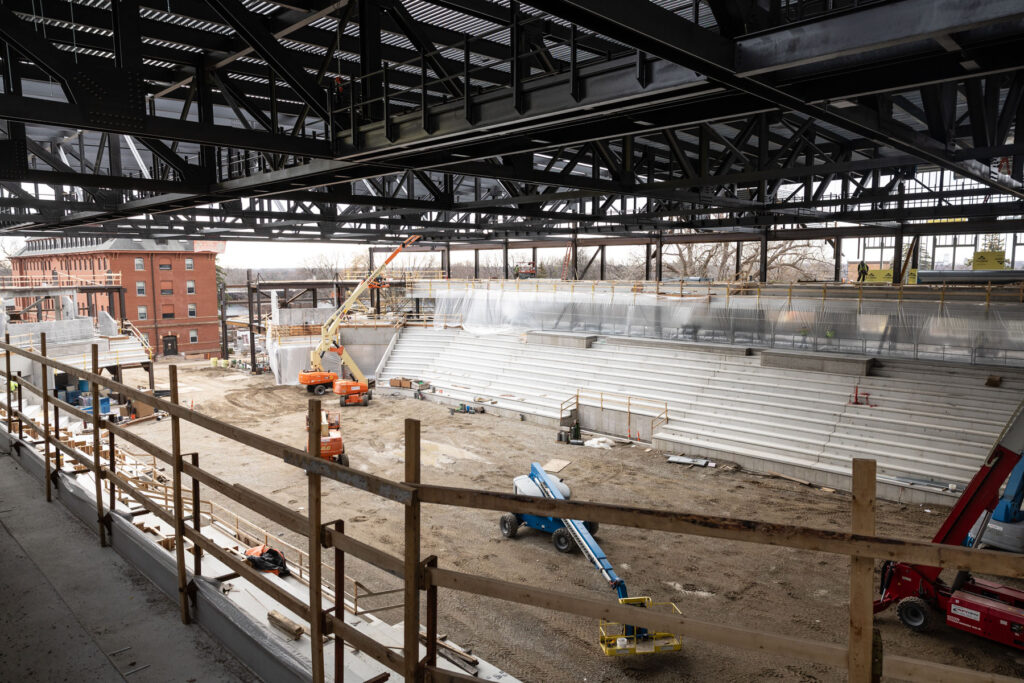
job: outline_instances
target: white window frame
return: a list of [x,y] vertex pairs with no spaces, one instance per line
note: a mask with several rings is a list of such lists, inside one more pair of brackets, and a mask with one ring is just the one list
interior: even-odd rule
[[198,335],[198,329],[189,329],[189,343],[198,343],[199,340]]
[[191,295],[196,293],[196,286],[194,280],[186,280],[186,293]]
[[191,258],[186,258],[185,261],[185,269],[186,271],[190,271],[194,270],[194,260]]
[[146,281],[136,281],[136,294],[139,296],[146,296]]
[[192,318],[197,318],[197,306],[193,303],[189,303],[188,308],[187,317]]
[[143,258],[138,257],[134,259],[134,267],[135,271],[145,271],[145,263]]
[[137,306],[137,320],[148,320],[148,310],[147,306]]

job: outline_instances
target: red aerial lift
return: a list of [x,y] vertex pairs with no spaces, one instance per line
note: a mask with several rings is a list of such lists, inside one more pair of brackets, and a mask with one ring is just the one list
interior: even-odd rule
[[[1024,591],[974,577],[965,571],[959,572],[951,585],[939,579],[941,568],[886,561],[882,567],[880,590],[881,596],[874,604],[875,614],[896,603],[898,617],[907,627],[920,632],[928,630],[942,614],[949,626],[1024,650]],[[934,543],[957,546],[964,544],[973,525],[984,516],[983,529],[998,502],[1000,488],[1020,459],[1024,444],[1024,418],[1019,408],[984,464],[968,485],[933,540]]]

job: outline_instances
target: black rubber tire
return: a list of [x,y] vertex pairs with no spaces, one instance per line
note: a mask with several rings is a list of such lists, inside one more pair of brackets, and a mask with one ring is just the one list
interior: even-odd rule
[[904,625],[916,632],[927,632],[935,626],[937,619],[937,614],[928,602],[919,597],[912,596],[902,599],[897,606],[897,616]]
[[499,519],[499,527],[503,536],[510,539],[515,538],[517,535],[520,524],[520,521],[516,515],[512,513],[506,513]]
[[311,385],[306,385],[305,388],[307,392],[307,393],[311,393],[313,390],[313,386]]
[[349,460],[343,451],[338,457],[338,463],[342,465],[348,467],[349,465]]
[[575,543],[572,538],[567,529],[563,527],[556,530],[552,535],[552,541],[555,547],[559,552],[566,553],[572,553],[575,546]]
[[374,391],[370,390],[367,392],[367,396],[369,400],[372,400],[373,396],[373,392]]
[[592,536],[596,536],[598,532],[599,528],[599,522],[594,522],[588,521],[583,524]]
[[360,405],[364,407],[368,406],[369,400],[369,396],[364,394],[364,395],[361,400]]
[[326,392],[326,386],[322,384],[318,384],[313,389],[313,393],[318,396],[323,396]]

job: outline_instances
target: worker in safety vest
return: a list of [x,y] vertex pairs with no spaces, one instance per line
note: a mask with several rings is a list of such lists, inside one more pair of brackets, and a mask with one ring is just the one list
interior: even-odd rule
[[18,383],[14,380],[10,380],[9,383],[9,387],[11,392],[14,393],[17,391],[18,387]]
[[859,264],[857,269],[858,275],[857,282],[864,282],[869,271],[869,267],[863,259]]

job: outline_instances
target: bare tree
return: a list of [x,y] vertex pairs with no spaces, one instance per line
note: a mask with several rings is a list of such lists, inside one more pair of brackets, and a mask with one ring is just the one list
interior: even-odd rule
[[[663,267],[677,277],[698,277],[713,280],[756,279],[760,266],[759,246],[749,244],[743,249],[738,275],[735,268],[736,243],[695,244],[687,243],[673,245]],[[832,254],[826,254],[822,246],[808,241],[782,241],[768,243],[768,281],[789,282],[808,280],[831,279],[833,264]]]
[[335,252],[321,251],[305,259],[303,267],[303,271],[310,279],[327,280],[334,279],[340,269],[341,263],[341,259],[339,254]]

